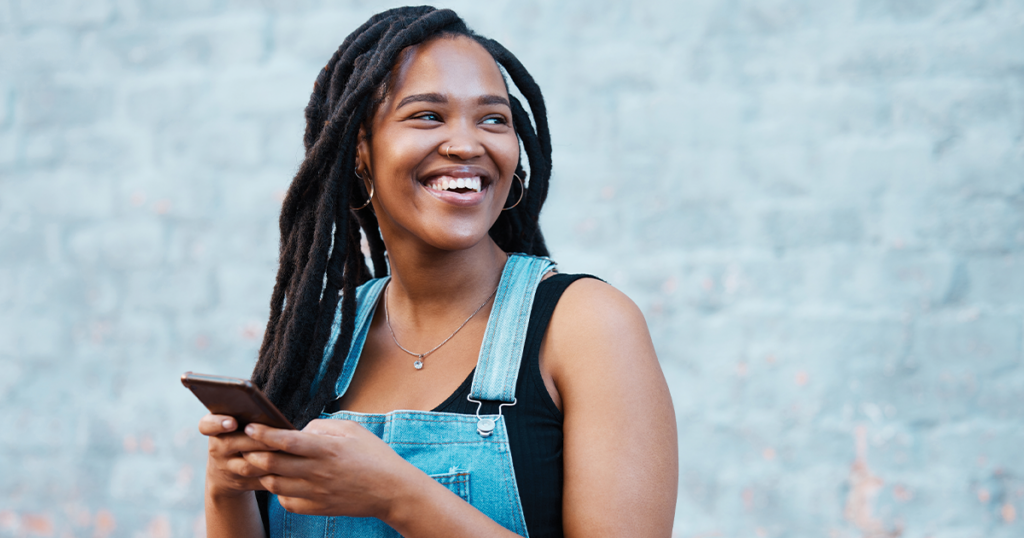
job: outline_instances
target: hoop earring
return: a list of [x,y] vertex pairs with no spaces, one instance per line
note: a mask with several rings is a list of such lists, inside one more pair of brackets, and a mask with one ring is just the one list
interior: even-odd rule
[[520,182],[521,188],[521,193],[519,198],[516,203],[509,207],[501,209],[504,211],[510,210],[516,207],[522,200],[524,196],[525,192],[525,186],[522,179],[514,173],[513,176]]
[[[362,206],[350,208],[354,211],[359,211],[369,206],[372,200],[374,193],[374,182],[370,180],[370,191],[369,196],[366,202]],[[354,174],[361,182],[366,180],[360,176],[358,170],[358,169],[354,170]]]

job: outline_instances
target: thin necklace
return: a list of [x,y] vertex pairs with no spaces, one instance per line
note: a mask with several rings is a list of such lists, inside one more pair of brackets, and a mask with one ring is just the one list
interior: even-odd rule
[[491,299],[496,293],[498,287],[496,287],[480,306],[450,335],[439,344],[427,352],[421,353],[416,353],[405,348],[399,343],[390,323],[388,309],[388,297],[389,285],[385,289],[384,298],[385,320],[394,342],[401,350],[410,355],[417,357],[413,364],[414,368],[418,370],[423,369],[423,359],[437,350],[454,337]]

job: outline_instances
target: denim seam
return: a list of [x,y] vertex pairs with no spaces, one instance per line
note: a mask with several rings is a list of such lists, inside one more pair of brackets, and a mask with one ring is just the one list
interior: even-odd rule
[[484,440],[478,441],[455,441],[433,442],[411,442],[395,441],[389,442],[389,445],[394,446],[437,446],[460,445],[495,445],[508,444],[499,440],[492,441]]
[[[335,389],[336,397],[340,397],[347,391],[355,372],[356,367],[367,337],[372,314],[375,310],[377,301],[384,287],[391,277],[384,277],[366,282],[357,289],[357,310],[352,342],[346,356],[345,364],[339,377],[335,382]],[[339,332],[332,331],[332,340],[330,346],[332,350],[340,333],[340,318],[339,321]],[[324,360],[327,360],[326,347]],[[339,301],[339,310],[342,303]]]
[[[471,390],[472,397],[483,400],[514,401],[514,393],[521,355],[537,285],[553,264],[550,259],[516,254],[512,254],[503,274],[491,319],[488,324]],[[500,330],[513,332],[501,335]],[[527,293],[515,293],[523,290]]]
[[[389,417],[383,420],[372,420],[344,419],[359,423],[376,424],[384,424],[388,422],[419,422],[442,423],[460,423],[471,424],[478,421],[477,415],[461,415],[466,418],[450,418],[446,417],[437,419],[432,419],[429,417],[407,417],[395,416]],[[502,415],[496,414],[483,414],[478,417],[497,417]],[[334,419],[334,414],[325,415]]]
[[[396,417],[392,418],[391,422],[414,422],[449,423],[463,423],[470,424],[478,420],[475,415],[466,415],[467,419],[450,419],[446,418],[444,419],[434,420],[424,417]],[[484,417],[488,415],[480,415]]]
[[[519,497],[517,488],[514,482],[514,471],[511,475],[507,474],[503,476],[502,481],[505,487],[507,498],[513,499],[517,502],[511,504],[508,508],[511,513],[511,519],[515,526],[515,532],[522,535],[525,530],[522,526],[522,516],[519,504],[521,504]],[[513,467],[511,461],[510,453],[506,450],[502,455],[502,459],[505,460],[508,467]]]
[[444,473],[437,475],[431,475],[432,478],[443,484],[460,482],[468,480],[470,472],[460,472],[455,474]]
[[[507,275],[503,275],[500,292],[500,305],[494,323],[494,328],[500,327],[508,309],[511,291],[519,277],[520,261],[525,259],[519,256],[509,258],[509,270]],[[484,349],[479,361],[481,367],[473,378],[475,386],[476,376],[482,374],[480,386],[481,390],[486,393],[492,373],[492,363],[505,358],[495,356],[495,343],[501,338],[500,334],[487,334],[483,345]],[[475,394],[479,399],[483,394]]]
[[[530,294],[529,298],[522,297],[519,306],[517,321],[515,328],[516,332],[514,341],[515,350],[519,350],[519,342],[525,344],[525,334],[528,327],[529,315],[536,289],[536,285],[539,281],[538,267],[542,267],[546,270],[548,264],[541,263],[536,265],[532,263],[525,269],[530,272],[526,275],[529,279]],[[513,369],[510,363],[506,368],[504,373],[505,381],[503,385],[503,394],[507,396],[511,394],[514,399],[514,383],[513,379],[518,376],[518,368]],[[515,362],[518,367],[518,361],[510,360],[506,362]],[[521,361],[521,352],[516,354]]]

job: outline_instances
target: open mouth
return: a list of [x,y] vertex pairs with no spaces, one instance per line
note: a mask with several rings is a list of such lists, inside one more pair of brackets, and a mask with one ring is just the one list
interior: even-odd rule
[[437,191],[443,191],[459,193],[481,192],[483,187],[483,181],[480,176],[466,177],[438,176],[428,180],[425,184],[426,187]]

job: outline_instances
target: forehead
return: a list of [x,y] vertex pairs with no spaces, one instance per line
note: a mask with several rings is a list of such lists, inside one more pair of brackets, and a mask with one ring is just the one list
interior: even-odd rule
[[411,48],[397,67],[393,91],[394,101],[400,101],[404,96],[423,93],[441,93],[455,98],[485,95],[495,95],[508,96],[504,81],[495,59],[478,43],[465,35],[452,38],[438,38]]

